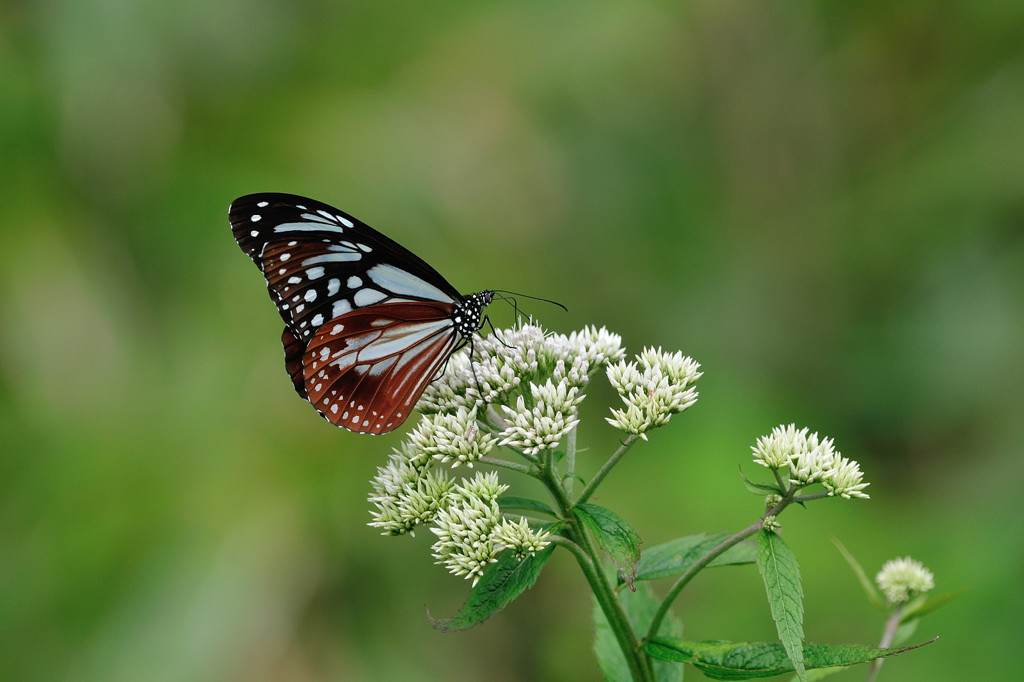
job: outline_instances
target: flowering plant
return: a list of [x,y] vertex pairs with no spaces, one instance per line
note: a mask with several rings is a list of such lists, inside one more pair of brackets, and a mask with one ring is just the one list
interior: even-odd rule
[[[745,481],[747,489],[765,498],[765,513],[748,527],[733,534],[687,536],[640,552],[640,537],[616,512],[589,502],[596,489],[636,442],[697,402],[700,365],[689,356],[647,348],[628,362],[618,335],[591,326],[568,335],[550,334],[533,325],[521,325],[475,341],[470,353],[453,354],[442,377],[430,385],[418,404],[422,419],[372,481],[372,525],[388,536],[412,533],[422,525],[436,536],[432,557],[452,573],[472,580],[472,593],[458,615],[433,623],[443,630],[464,629],[493,615],[533,584],[556,546],[573,554],[595,596],[596,652],[604,675],[611,680],[680,680],[684,662],[717,679],[746,679],[794,672],[804,681],[807,669],[848,666],[900,653],[888,638],[881,647],[804,644],[802,594],[797,560],[779,535],[779,517],[787,507],[825,498],[868,499],[859,464],[840,455],[831,439],[792,425],[775,428],[752,446],[753,460],[771,473],[769,482]],[[681,627],[669,608],[686,585],[703,568],[729,564],[757,564],[781,641],[768,643],[692,642],[681,639]],[[619,446],[587,481],[576,468],[578,409],[589,381],[602,370],[624,403],[606,421],[624,435]],[[551,499],[539,500],[506,495],[509,485],[500,481],[497,471],[519,473],[540,480]],[[906,570],[889,569],[879,583],[890,598],[931,588],[917,573],[908,583]],[[670,576],[676,579],[660,601],[649,588],[649,580]],[[462,467],[475,472],[457,481],[448,471]],[[490,466],[488,474],[474,469],[478,463]]]

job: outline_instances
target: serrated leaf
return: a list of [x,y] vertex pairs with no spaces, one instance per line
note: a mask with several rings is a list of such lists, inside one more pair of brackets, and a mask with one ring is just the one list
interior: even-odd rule
[[877,589],[872,581],[868,577],[864,570],[853,556],[838,539],[833,538],[833,542],[847,562],[857,577],[862,588],[871,603],[883,613],[887,611]]
[[781,642],[787,653],[795,671],[801,680],[805,680],[802,621],[803,617],[802,592],[798,563],[795,556],[778,535],[770,531],[763,530],[758,534],[757,563],[764,582],[770,608]]
[[[616,638],[602,610],[595,599],[593,611],[595,627],[594,649],[600,667],[606,679],[612,682],[632,682],[632,677]],[[638,585],[636,591],[622,591],[617,596],[634,632],[646,632],[659,606],[659,602],[648,585]],[[655,660],[654,665],[655,679],[659,682],[681,682],[683,667],[681,663],[661,660]],[[660,635],[669,638],[682,637],[682,623],[670,612],[661,624]]]
[[433,619],[428,612],[428,619],[435,628],[444,631],[454,631],[466,629],[482,622],[503,608],[535,583],[536,579],[555,548],[553,544],[540,551],[521,560],[516,559],[512,552],[506,552],[487,570],[474,587],[459,613],[449,619]]
[[557,518],[557,513],[550,506],[543,502],[535,499],[513,496],[502,496],[497,499],[499,507],[502,511],[530,511]]
[[637,574],[637,566],[640,559],[640,550],[641,538],[628,524],[612,511],[601,506],[590,504],[581,504],[574,507],[574,512],[583,525],[593,533],[600,547],[604,550],[618,570],[622,580],[632,588]]
[[[643,550],[638,567],[637,580],[650,580],[684,573],[697,561],[729,536],[725,532],[708,537],[702,534],[680,538]],[[713,560],[708,566],[738,565],[754,563],[756,558],[755,546],[751,543],[741,543],[731,548]]]
[[[738,643],[718,641],[702,642],[693,642],[677,639],[658,637],[644,643],[644,649],[652,658],[690,663],[708,677],[721,680],[740,680],[762,678],[784,674],[795,670],[786,648],[779,642],[744,642]],[[858,645],[839,645],[805,644],[802,662],[804,669],[817,669],[849,666],[899,654],[930,642],[912,647],[883,649]]]

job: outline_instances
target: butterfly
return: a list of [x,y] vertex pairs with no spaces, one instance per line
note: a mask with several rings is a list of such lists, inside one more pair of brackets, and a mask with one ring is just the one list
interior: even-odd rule
[[297,394],[308,401],[331,423],[359,433],[380,434],[390,432],[405,421],[428,384],[442,371],[451,355],[465,345],[487,323],[483,311],[496,295],[491,289],[463,296],[448,281],[418,256],[349,214],[315,200],[285,193],[258,193],[240,197],[230,204],[229,219],[236,242],[264,274],[269,293],[285,323],[282,339],[286,366]]

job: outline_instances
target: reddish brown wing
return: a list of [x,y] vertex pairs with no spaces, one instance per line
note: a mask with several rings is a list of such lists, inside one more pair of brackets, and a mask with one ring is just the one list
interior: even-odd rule
[[453,304],[437,302],[393,302],[375,305],[336,317],[320,327],[305,348],[286,328],[283,337],[286,354],[286,366],[297,390],[331,423],[359,433],[381,434],[391,431],[405,421],[425,388],[443,366],[460,340],[452,319]]

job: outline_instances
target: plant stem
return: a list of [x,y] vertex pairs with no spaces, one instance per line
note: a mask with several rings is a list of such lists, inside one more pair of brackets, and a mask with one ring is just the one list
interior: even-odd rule
[[578,425],[571,429],[566,438],[565,473],[566,486],[565,489],[568,496],[571,499],[573,491],[573,486],[575,475],[575,461]]
[[630,623],[616,595],[601,572],[592,546],[584,531],[575,524],[566,529],[568,535],[576,540],[575,544],[579,549],[579,553],[574,553],[601,609],[605,616],[622,652],[633,679],[637,682],[653,682],[653,673],[649,658],[640,650],[638,641]]
[[[680,592],[696,574],[722,553],[761,530],[763,526],[764,517],[744,529],[727,538],[710,550],[682,574],[672,586],[661,603],[651,622],[650,626],[645,637],[647,639],[657,636],[663,620]],[[794,490],[790,489],[789,495],[766,512],[765,516],[777,515],[791,503]]]
[[632,677],[637,682],[653,682],[654,678],[650,660],[641,650],[633,629],[615,593],[602,573],[596,551],[584,529],[580,527],[572,510],[573,505],[565,491],[559,483],[555,474],[550,468],[544,467],[539,478],[552,495],[562,517],[570,522],[562,532],[564,541],[557,541],[574,555],[619,645]]
[[[887,620],[886,627],[878,648],[885,649],[891,646],[900,622],[901,617],[904,604],[899,604]],[[871,662],[866,678],[866,682],[873,682],[877,676],[884,659],[880,657]]]
[[582,504],[592,495],[598,486],[608,474],[615,465],[626,453],[635,441],[639,439],[639,436],[635,434],[630,434],[620,446],[605,463],[586,486],[577,500],[576,504]]
[[807,502],[813,500],[825,498],[830,496],[827,491],[819,491],[821,492],[812,493],[804,495],[795,496],[793,501],[799,503]]
[[536,477],[537,475],[535,467],[525,465],[499,458],[482,456],[479,461],[493,466],[503,468],[520,473]]

